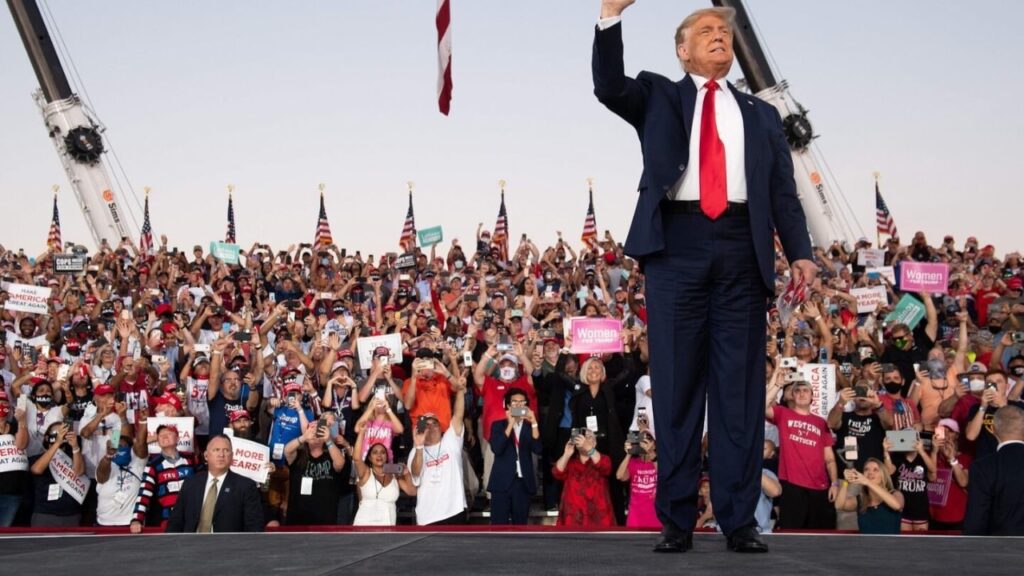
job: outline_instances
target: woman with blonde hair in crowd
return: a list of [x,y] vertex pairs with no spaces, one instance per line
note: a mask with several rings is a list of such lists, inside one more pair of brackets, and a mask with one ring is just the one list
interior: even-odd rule
[[[903,494],[895,489],[885,464],[876,458],[870,458],[865,462],[863,474],[852,468],[846,470],[835,503],[837,510],[857,512],[859,532],[863,534],[899,534],[901,527],[901,514],[904,504]],[[848,496],[848,488],[850,484],[860,486],[862,493],[858,496]]]

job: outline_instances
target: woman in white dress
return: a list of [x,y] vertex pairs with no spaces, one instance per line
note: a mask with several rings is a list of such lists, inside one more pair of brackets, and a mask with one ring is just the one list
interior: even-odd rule
[[[396,524],[397,516],[396,504],[400,490],[410,496],[417,494],[409,470],[401,464],[393,465],[401,468],[400,472],[389,467],[385,471],[385,465],[389,463],[387,449],[384,444],[375,442],[370,447],[365,458],[361,460],[353,458],[353,463],[357,472],[360,500],[353,526],[392,526]],[[365,428],[358,433],[354,454],[360,454],[363,448]]]

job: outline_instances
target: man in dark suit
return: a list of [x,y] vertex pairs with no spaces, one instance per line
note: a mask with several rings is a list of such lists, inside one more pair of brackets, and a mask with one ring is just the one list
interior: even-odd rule
[[525,525],[528,520],[530,500],[537,490],[532,456],[542,454],[539,427],[535,415],[528,405],[528,396],[525,390],[512,387],[504,396],[506,419],[493,422],[489,440],[494,459],[487,488],[491,495],[491,524],[514,524]]
[[999,441],[996,453],[976,460],[969,469],[968,499],[964,524],[964,535],[1024,536],[1024,455],[1024,410],[1014,405],[1007,405],[996,411],[993,422],[994,432]]
[[636,0],[603,0],[593,51],[593,77],[597,99],[636,128],[644,155],[638,200],[625,247],[626,253],[640,261],[646,276],[652,391],[659,459],[656,508],[664,527],[656,552],[683,552],[690,548],[696,515],[704,408],[707,400],[713,506],[730,551],[765,552],[767,548],[757,535],[754,514],[760,493],[763,430],[766,318],[768,300],[774,292],[774,231],[778,234],[791,264],[793,277],[810,283],[816,275],[804,214],[796,192],[791,156],[776,109],[723,81],[733,62],[733,9],[719,8],[702,9],[688,16],[676,30],[676,53],[687,74],[679,83],[646,71],[631,79],[624,74],[621,13]]
[[183,484],[166,529],[167,533],[178,532],[258,532],[263,531],[264,523],[261,503],[256,483],[229,470],[233,457],[233,451],[230,438],[220,433],[210,438],[205,453],[207,470],[189,477]]

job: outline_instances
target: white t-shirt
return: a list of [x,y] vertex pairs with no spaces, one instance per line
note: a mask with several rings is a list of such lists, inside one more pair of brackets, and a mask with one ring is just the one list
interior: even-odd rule
[[[106,453],[112,429],[121,427],[122,423],[120,417],[117,413],[112,412],[105,417],[103,422],[98,425],[90,438],[80,438],[80,444],[85,465],[86,474],[90,479],[95,479],[96,468],[100,460]],[[97,415],[97,407],[91,403],[85,407],[82,418],[79,422],[77,432],[95,419]]]
[[[417,525],[425,525],[449,518],[464,511],[466,506],[463,478],[462,436],[454,433],[455,426],[449,426],[438,445],[424,447],[422,451],[423,465],[420,476],[412,476],[414,485],[418,487],[416,511]],[[409,454],[408,463],[410,470],[415,456],[415,450]]]
[[195,426],[194,433],[201,435],[209,434],[209,425],[210,417],[208,399],[208,379],[197,379],[190,376],[186,382],[186,402],[188,411],[195,419]]
[[651,381],[649,375],[643,375],[637,381],[635,387],[635,409],[632,421],[629,430],[632,431],[638,431],[637,416],[641,407],[645,408],[650,431],[654,431],[654,414],[652,400],[646,393],[651,389]]
[[25,451],[28,457],[40,455],[44,452],[43,437],[50,425],[63,420],[63,415],[61,409],[56,406],[51,407],[44,413],[39,412],[34,402],[29,400],[26,411],[26,424],[28,425],[29,441]]
[[131,462],[127,470],[111,462],[110,476],[106,482],[96,484],[97,498],[97,524],[104,526],[124,526],[129,525],[132,519],[135,505],[147,461],[146,459],[137,457],[133,451]]

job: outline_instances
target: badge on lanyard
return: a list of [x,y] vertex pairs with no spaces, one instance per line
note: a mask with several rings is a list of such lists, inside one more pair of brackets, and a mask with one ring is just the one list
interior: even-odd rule
[[308,496],[312,495],[313,487],[313,478],[306,476],[301,477],[300,491],[300,495]]
[[586,428],[590,430],[596,434],[598,433],[598,420],[596,415],[591,415],[586,417]]

